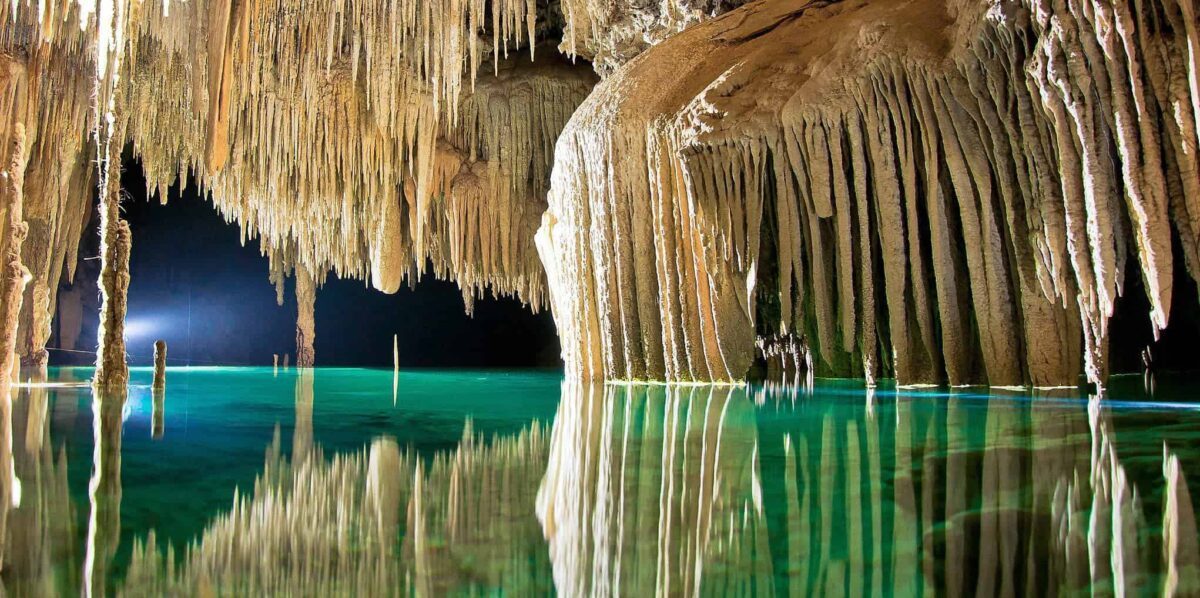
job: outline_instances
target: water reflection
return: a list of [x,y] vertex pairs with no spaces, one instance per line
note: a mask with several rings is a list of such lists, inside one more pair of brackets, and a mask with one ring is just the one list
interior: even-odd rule
[[552,435],[550,460],[538,496],[537,508],[553,562],[555,587],[564,595],[654,594],[696,594],[702,589],[738,592],[770,589],[770,564],[757,461],[758,449],[753,407],[742,390],[725,387],[633,387],[566,384]]
[[119,545],[121,522],[122,481],[121,476],[122,417],[127,396],[125,392],[103,391],[96,389],[96,396],[93,402],[94,429],[94,444],[92,474],[89,484],[90,514],[88,525],[83,576],[84,580],[84,595],[104,595],[107,587],[107,575]]
[[35,383],[46,381],[43,371],[33,373],[30,379],[35,385],[19,394],[14,392],[7,405],[0,408],[0,433],[13,441],[3,444],[9,451],[0,450],[0,467],[13,472],[21,482],[20,501],[6,503],[0,510],[0,532],[5,541],[0,546],[0,554],[4,555],[2,569],[4,590],[15,596],[46,596],[79,593],[79,570],[65,571],[58,568],[64,562],[79,562],[72,557],[77,551],[74,511],[69,497],[65,454],[52,450],[49,434],[49,391]]
[[544,432],[536,425],[515,436],[485,440],[474,432],[469,420],[457,449],[427,459],[399,446],[392,438],[375,438],[366,449],[349,454],[327,456],[313,440],[313,371],[299,369],[295,386],[295,425],[290,458],[283,453],[278,428],[251,496],[235,496],[231,511],[216,518],[178,560],[171,547],[159,547],[153,531],[134,548],[127,578],[120,591],[130,595],[338,595],[479,593],[504,589],[521,595],[550,592],[549,563],[531,507],[537,485],[544,472],[547,444]]
[[[324,382],[314,385],[314,372],[299,370],[286,383],[287,402],[262,412],[281,419],[250,489],[201,514],[200,532],[186,545],[161,539],[134,489],[142,478],[171,477],[180,460],[155,457],[186,429],[161,442],[122,433],[124,411],[147,409],[152,435],[162,436],[164,396],[101,397],[89,418],[95,442],[85,459],[70,463],[89,482],[79,510],[72,503],[64,446],[50,435],[55,422],[70,421],[73,399],[55,406],[51,386],[32,384],[0,407],[0,470],[6,493],[22,480],[21,503],[0,506],[3,591],[14,595],[105,593],[136,595],[430,595],[491,593],[589,595],[763,594],[776,595],[1026,595],[1154,593],[1193,595],[1200,591],[1200,549],[1188,477],[1200,461],[1199,415],[1190,410],[1115,409],[1108,403],[1051,396],[984,397],[964,393],[904,393],[825,384],[804,389],[563,384],[553,423],[528,422],[519,433],[477,434],[467,408],[460,409],[464,430],[452,447],[421,452],[389,433],[356,441],[354,450],[329,451],[321,442]],[[377,417],[387,402],[389,376],[380,386],[378,405],[338,404],[339,417]],[[208,440],[186,450],[218,450],[220,441]]]

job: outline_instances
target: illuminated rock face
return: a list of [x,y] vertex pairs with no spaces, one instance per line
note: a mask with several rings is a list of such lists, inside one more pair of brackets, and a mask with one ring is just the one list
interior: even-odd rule
[[756,361],[787,375],[893,376],[902,383],[1075,385],[1082,376],[1101,384],[1108,374],[1108,323],[1127,276],[1141,276],[1156,333],[1169,323],[1176,272],[1200,273],[1200,64],[1196,16],[1189,1],[1060,3],[1046,0],[618,1],[347,0],[300,5],[292,0],[155,2],[54,0],[0,5],[0,143],[25,126],[30,157],[24,185],[31,240],[21,253],[33,276],[22,305],[17,347],[27,364],[42,364],[58,281],[70,278],[91,195],[128,143],[160,198],[191,173],[218,209],[271,258],[271,281],[308,271],[318,288],[328,273],[364,279],[388,294],[428,273],[459,283],[467,310],[485,290],[554,309],[568,371],[579,379],[741,380]]
[[818,375],[893,376],[902,383],[1077,385],[1081,372],[1098,384],[1107,377],[1108,324],[1127,273],[1143,279],[1156,332],[1167,326],[1173,287],[1173,262],[1180,258],[1192,278],[1199,274],[1196,146],[1200,96],[1196,19],[1188,3],[1084,3],[891,0],[823,3],[782,0],[752,4],[673,36],[607,77],[578,110],[558,141],[547,210],[538,237],[568,370],[584,378],[726,380],[744,377],[758,347],[798,346],[789,363],[811,362]]

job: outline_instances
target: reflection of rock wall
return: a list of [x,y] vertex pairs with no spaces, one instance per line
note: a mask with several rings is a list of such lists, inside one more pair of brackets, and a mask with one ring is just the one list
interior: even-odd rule
[[251,496],[236,496],[230,513],[217,517],[175,568],[173,550],[160,551],[153,534],[135,549],[123,592],[133,595],[172,593],[191,595],[213,592],[219,595],[340,595],[488,593],[501,588],[519,595],[548,593],[549,565],[531,507],[536,487],[545,467],[546,439],[537,426],[511,438],[497,438],[485,443],[468,425],[458,450],[429,459],[399,449],[391,439],[378,439],[366,450],[325,460],[318,446],[305,450],[307,457],[289,462],[281,456],[278,437],[268,450],[266,467]]
[[[68,490],[66,454],[61,450],[56,456],[49,438],[49,414],[50,392],[41,386],[21,390],[13,404],[12,417],[14,470],[21,481],[21,503],[9,512],[7,536],[3,537],[3,546],[8,548],[0,572],[4,590],[10,595],[64,595],[78,592],[79,571],[73,567],[77,562],[76,514]],[[35,382],[44,382],[44,372],[40,378],[34,377]],[[63,561],[72,565],[62,568]]]
[[759,486],[753,406],[742,389],[582,385],[566,382],[552,434],[549,463],[538,496],[538,514],[549,544],[556,589],[563,595],[668,595],[769,587],[771,568]]
[[[926,410],[902,400],[895,405],[895,420],[877,415],[864,420],[831,409],[821,416],[821,426],[783,436],[783,504],[769,502],[772,544],[787,548],[775,558],[789,563],[777,591],[797,595],[825,594],[844,587],[849,595],[1060,595],[1097,589],[1106,592],[1194,584],[1197,559],[1195,514],[1177,460],[1166,460],[1167,503],[1164,507],[1164,552],[1160,555],[1147,551],[1156,544],[1141,501],[1117,457],[1109,415],[1094,402],[1090,412],[1070,406],[991,401],[985,408],[973,408],[967,399],[951,398],[945,409]],[[983,425],[982,435],[967,433]]]

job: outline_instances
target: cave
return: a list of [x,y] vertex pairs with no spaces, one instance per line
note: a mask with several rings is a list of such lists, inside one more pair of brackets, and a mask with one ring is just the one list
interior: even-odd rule
[[1200,535],[1188,484],[1200,475],[1200,404],[1195,347],[1200,346],[1200,29],[1195,0],[14,0],[0,4],[0,595],[921,595],[1200,594]]

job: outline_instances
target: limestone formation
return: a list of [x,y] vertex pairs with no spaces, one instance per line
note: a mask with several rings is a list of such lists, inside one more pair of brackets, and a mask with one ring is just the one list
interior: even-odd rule
[[296,269],[295,290],[298,311],[296,329],[296,367],[301,368],[312,368],[315,362],[314,344],[315,340],[315,297],[316,293],[315,282],[311,274],[303,266]]
[[154,369],[154,375],[152,385],[153,389],[160,390],[165,388],[166,362],[167,347],[165,341],[160,339],[154,343],[154,351],[153,355]]
[[107,185],[102,200],[100,225],[101,229],[101,272],[100,277],[101,303],[100,324],[97,336],[99,343],[94,382],[97,388],[115,392],[125,387],[128,380],[128,365],[126,359],[124,332],[124,322],[127,309],[127,294],[130,281],[129,262],[132,235],[128,223],[121,218],[119,213],[120,199],[119,161],[110,157],[105,178]]
[[[0,173],[0,209],[4,219],[0,223],[0,403],[6,404],[11,401],[11,390],[14,379],[19,371],[16,351],[18,322],[24,289],[28,280],[28,271],[21,261],[21,252],[28,233],[28,228],[23,217],[23,178],[25,170],[26,143],[24,125],[17,123],[5,152],[3,169]],[[3,405],[0,409],[5,411],[4,417],[8,417],[9,406]],[[3,483],[1,490],[11,487],[9,483]],[[10,472],[4,471],[0,476],[5,476]],[[0,501],[5,501],[4,497],[0,494]]]
[[154,387],[152,390],[152,414],[151,437],[154,439],[160,439],[164,436],[165,428],[165,387]]
[[93,454],[93,467],[88,487],[90,504],[83,568],[83,595],[89,597],[107,594],[108,575],[120,542],[120,534],[122,490],[121,457],[122,435],[122,414],[127,396],[127,390],[124,386],[107,391],[98,386],[93,404],[93,432],[96,439]]
[[[120,380],[121,260],[129,236],[116,211],[121,154],[128,147],[162,202],[172,185],[199,184],[217,209],[266,255],[281,298],[287,276],[318,288],[328,274],[365,280],[386,293],[430,275],[458,283],[467,311],[483,293],[515,296],[535,310],[553,307],[568,372],[581,378],[741,381],[752,368],[773,376],[836,375],[926,383],[1058,386],[1105,382],[1109,367],[1109,324],[1130,276],[1140,276],[1153,334],[1168,326],[1177,288],[1200,277],[1200,34],[1191,0],[1018,0],[561,0],[337,0],[302,5],[294,0],[45,1],[0,5],[0,148],[25,127],[24,190],[31,241],[21,251],[33,277],[21,312],[17,348],[27,364],[42,364],[59,280],[71,279],[93,188],[101,190],[105,310],[98,378]],[[311,346],[301,346],[296,364],[311,366]]]
[[1143,277],[1155,332],[1168,325],[1175,259],[1183,259],[1192,284],[1197,276],[1194,192],[1200,70],[1190,50],[1198,42],[1191,3],[1009,2],[892,0],[827,2],[777,0],[753,3],[670,37],[607,77],[573,116],[557,145],[548,209],[538,234],[567,367],[582,378],[732,380],[741,378],[755,358],[756,340],[792,336],[820,375],[894,377],[902,383],[1077,385],[1081,372],[1098,384],[1107,377],[1107,326],[1127,272]]

